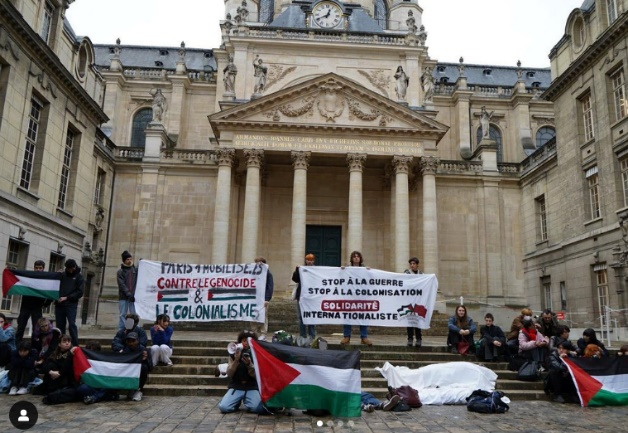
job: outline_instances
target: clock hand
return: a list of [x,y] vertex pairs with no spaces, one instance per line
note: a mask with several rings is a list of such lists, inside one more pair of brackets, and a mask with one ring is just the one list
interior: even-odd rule
[[331,9],[329,9],[327,13],[323,18],[327,18],[329,17],[331,13]]

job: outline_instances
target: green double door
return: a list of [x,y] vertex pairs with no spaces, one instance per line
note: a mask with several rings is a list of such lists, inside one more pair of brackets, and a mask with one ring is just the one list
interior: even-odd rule
[[304,255],[308,253],[314,254],[316,258],[315,265],[320,266],[341,266],[342,262],[341,253],[341,237],[342,235],[341,226],[331,226],[307,225],[306,230],[306,251]]

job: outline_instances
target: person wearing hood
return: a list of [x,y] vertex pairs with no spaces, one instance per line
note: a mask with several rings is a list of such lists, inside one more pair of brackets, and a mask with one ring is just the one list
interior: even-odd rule
[[48,319],[42,316],[39,320],[32,334],[31,340],[32,344],[32,348],[36,350],[38,354],[38,359],[35,363],[37,368],[45,362],[58,346],[62,334],[60,330],[54,327]]
[[120,268],[117,273],[117,280],[119,291],[119,321],[118,330],[121,330],[125,328],[125,319],[127,314],[136,314],[135,303],[135,292],[138,272],[136,267],[134,266],[133,257],[126,249],[121,255],[122,259],[122,263]]
[[79,299],[83,296],[85,280],[77,263],[74,259],[68,259],[65,263],[65,271],[60,274],[60,283],[59,298],[55,303],[55,322],[62,335],[66,332],[66,322],[69,329],[69,334],[71,338],[71,342],[73,346],[78,346],[78,330],[76,324],[76,319]]

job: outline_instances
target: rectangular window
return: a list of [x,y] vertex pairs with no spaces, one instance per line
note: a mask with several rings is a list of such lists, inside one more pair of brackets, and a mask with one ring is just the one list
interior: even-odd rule
[[599,186],[598,179],[599,181],[597,166],[596,166],[587,170],[586,175],[588,185],[589,193],[591,220],[596,219],[601,217],[601,210],[599,194]]
[[590,94],[581,99],[582,116],[583,122],[585,143],[591,140],[594,138],[593,113],[592,99]]
[[611,75],[611,81],[613,89],[615,112],[615,121],[620,120],[626,116],[626,105],[628,102],[626,99],[625,85],[623,69],[620,69]]
[[620,161],[620,165],[622,182],[623,198],[624,202],[624,206],[628,206],[628,156]]
[[102,199],[103,201],[105,183],[106,177],[106,172],[99,168],[98,171],[94,193],[94,204],[102,205]]
[[40,35],[43,40],[47,43],[49,42],[52,26],[55,8],[50,2],[46,1],[45,3],[43,20]]
[[[28,254],[29,244],[16,239],[11,238],[9,241],[6,260],[6,267],[9,269],[26,269],[26,262]],[[8,297],[2,297],[0,303],[0,310],[11,310],[13,296]]]
[[65,209],[66,202],[69,182],[70,182],[71,169],[72,157],[75,134],[72,130],[68,128],[67,133],[61,175],[58,202],[58,208]]
[[567,299],[566,286],[564,281],[561,281],[560,284],[561,305],[561,310],[565,311],[566,309],[567,311]]
[[551,280],[549,276],[541,277],[541,282],[542,300],[544,309],[551,309],[552,307],[551,284]]
[[606,0],[607,8],[608,24],[611,25],[617,18],[617,11],[616,0]]
[[35,159],[35,154],[38,136],[40,125],[40,121],[43,108],[43,103],[37,98],[33,96],[31,99],[31,105],[28,128],[26,136],[26,143],[21,174],[20,185],[22,188],[29,189],[31,184]]
[[594,269],[596,276],[597,295],[598,303],[598,311],[602,318],[602,323],[606,326],[605,307],[609,305],[609,297],[608,282],[606,264],[602,264],[600,265],[596,265]]
[[540,241],[547,241],[547,232],[546,207],[545,198],[543,194],[535,199],[537,219],[537,239]]

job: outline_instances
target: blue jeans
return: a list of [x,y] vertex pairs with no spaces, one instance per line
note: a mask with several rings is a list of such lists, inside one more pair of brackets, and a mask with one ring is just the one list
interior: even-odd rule
[[316,330],[315,325],[306,325],[303,323],[301,311],[299,302],[297,300],[297,312],[299,327],[299,333],[301,337],[305,338],[309,335],[313,340],[316,336]]
[[125,325],[125,316],[129,313],[136,314],[136,311],[134,303],[127,300],[119,300],[119,323],[118,330],[124,329]]
[[66,301],[55,306],[55,317],[56,325],[63,336],[66,332],[66,319],[69,329],[69,333],[73,346],[78,346],[78,330],[76,324],[76,319],[78,307],[78,303]]
[[[368,337],[368,327],[365,325],[361,325],[359,326],[360,332],[360,336],[363,340],[364,339]],[[343,337],[351,337],[352,329],[352,325],[343,325]]]
[[363,406],[366,405],[371,404],[376,407],[380,405],[381,403],[382,402],[372,395],[372,394],[364,392],[361,392],[361,402]]
[[242,402],[249,412],[256,413],[266,413],[261,401],[261,397],[258,390],[248,390],[248,391],[232,389],[228,389],[227,393],[223,397],[218,406],[222,414],[223,413],[230,413],[238,410]]

